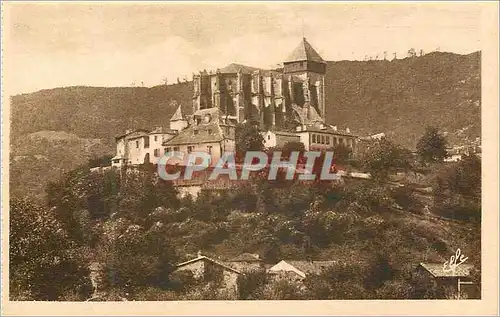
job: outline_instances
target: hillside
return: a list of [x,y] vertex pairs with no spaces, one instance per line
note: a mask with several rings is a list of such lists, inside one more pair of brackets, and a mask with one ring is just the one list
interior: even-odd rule
[[[466,184],[467,191],[462,192],[461,186],[450,187],[448,192],[439,190],[428,195],[429,203],[417,197],[411,186],[396,187],[391,184],[345,179],[341,182],[284,181],[272,184],[261,174],[252,174],[249,185],[242,182],[232,190],[215,195],[210,191],[202,191],[195,201],[189,197],[179,198],[171,183],[158,180],[150,167],[139,168],[132,173],[121,173],[112,169],[100,173],[90,172],[89,167],[83,167],[51,184],[46,204],[35,205],[31,200],[12,199],[11,262],[11,298],[31,298],[45,300],[86,300],[91,294],[85,289],[85,270],[66,271],[57,261],[44,261],[43,255],[55,253],[76,269],[98,262],[105,268],[102,283],[105,300],[116,300],[113,294],[122,294],[131,300],[244,299],[423,299],[448,298],[447,290],[425,281],[416,269],[421,262],[442,265],[458,248],[470,259],[466,262],[480,268],[481,216],[480,181],[474,178],[480,171],[480,162],[471,157],[469,163],[435,166],[433,173],[438,173],[442,168],[451,173],[440,182]],[[173,268],[174,264],[195,259],[199,251],[218,261],[227,261],[245,252],[259,255],[267,268],[281,261],[332,261],[330,270],[318,269],[308,273],[304,282],[307,289],[296,289],[290,276],[285,280],[286,284],[257,273],[245,272],[256,284],[242,284],[237,297],[204,287],[205,282],[216,281],[215,275],[204,275],[204,281],[194,281],[193,277],[181,275],[178,286]],[[480,278],[480,270],[475,270],[473,279]],[[26,276],[36,276],[32,283]],[[52,292],[47,292],[47,285],[52,285]]]
[[327,68],[326,84],[328,88],[326,97],[327,107],[327,120],[338,125],[347,126],[360,135],[383,132],[399,143],[412,148],[424,131],[426,125],[433,125],[449,133],[449,142],[458,143],[480,136],[481,130],[481,111],[480,52],[464,55],[434,52],[423,56],[393,61],[353,61],[329,62]]
[[[480,52],[467,55],[434,52],[423,56],[392,61],[350,61],[328,62],[326,81],[327,122],[348,128],[360,135],[383,132],[391,138],[408,147],[413,147],[427,125],[434,125],[447,132],[450,143],[460,143],[479,136],[481,128],[480,119]],[[169,104],[173,99],[182,105],[184,113],[191,113],[192,82],[151,87],[69,87],[44,90],[33,93],[13,96],[11,100],[11,176],[11,183],[15,192],[41,194],[45,181],[65,170],[70,170],[91,156],[114,153],[114,136],[130,128],[149,128],[168,125],[168,120],[175,110]],[[36,141],[28,135],[41,131],[63,132],[77,136],[68,138],[61,149],[60,139],[45,138],[43,142]],[[25,169],[27,163],[41,172],[34,174]],[[88,142],[95,143],[95,139],[100,140],[99,146],[88,147]],[[44,155],[46,159],[36,159],[37,155]],[[67,157],[68,151],[74,154]]]

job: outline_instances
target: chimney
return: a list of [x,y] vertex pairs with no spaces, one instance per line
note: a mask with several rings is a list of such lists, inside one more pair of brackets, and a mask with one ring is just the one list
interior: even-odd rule
[[197,256],[200,257],[202,256],[201,250],[200,249],[197,253]]
[[333,130],[336,131],[338,131],[337,126],[333,126]]
[[302,131],[302,126],[297,126],[296,129],[297,133],[298,132]]
[[131,129],[126,129],[125,133],[127,134],[131,133]]
[[350,133],[350,129],[348,128],[346,128],[346,132],[349,133]]

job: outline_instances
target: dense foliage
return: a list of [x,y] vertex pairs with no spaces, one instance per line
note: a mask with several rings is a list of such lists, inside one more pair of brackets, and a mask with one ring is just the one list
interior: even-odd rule
[[[480,282],[481,163],[476,156],[466,156],[457,163],[436,163],[415,179],[415,163],[407,150],[386,140],[379,140],[370,145],[360,160],[374,176],[373,180],[342,178],[340,182],[268,181],[259,173],[252,174],[251,179],[230,191],[202,190],[196,199],[188,195],[181,197],[171,183],[157,178],[153,166],[147,165],[126,170],[108,169],[91,172],[89,166],[83,166],[64,175],[47,186],[47,202],[39,205],[28,200],[12,199],[10,213],[10,286],[12,299],[60,300],[84,300],[97,293],[91,286],[89,270],[93,262],[104,265],[100,294],[102,300],[253,299],[379,299],[442,298],[451,295],[415,270],[420,262],[445,262],[458,246],[476,267],[473,277],[476,282]],[[274,264],[281,260],[336,260],[335,265],[320,272],[308,274],[303,282],[296,283],[292,280],[270,278],[263,270],[239,276],[237,294],[221,290],[221,274],[217,272],[200,280],[184,272],[174,271],[176,263],[194,258],[199,250],[213,257],[227,259],[245,252],[259,254],[267,264]],[[287,144],[284,149],[301,149],[301,144]]]
[[417,153],[422,163],[427,163],[440,162],[447,157],[446,145],[446,139],[439,132],[437,128],[433,127],[427,127],[425,132],[419,140],[417,144]]

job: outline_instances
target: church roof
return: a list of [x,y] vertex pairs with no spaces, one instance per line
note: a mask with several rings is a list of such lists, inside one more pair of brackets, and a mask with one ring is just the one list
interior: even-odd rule
[[179,105],[177,109],[171,118],[170,121],[174,121],[183,120],[182,110],[181,109],[181,105]]
[[237,73],[240,71],[245,74],[251,74],[255,71],[260,69],[259,68],[243,65],[235,63],[232,63],[219,70],[222,73]]
[[295,48],[285,61],[285,63],[287,62],[304,61],[312,61],[319,62],[323,63],[324,61],[321,57],[314,49],[311,45],[306,39],[307,38],[303,38],[302,41],[299,46]]

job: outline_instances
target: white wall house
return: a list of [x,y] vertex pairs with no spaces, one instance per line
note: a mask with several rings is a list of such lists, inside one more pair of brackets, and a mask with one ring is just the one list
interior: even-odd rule
[[112,158],[112,166],[119,168],[125,165],[139,165],[148,162],[156,164],[166,151],[163,143],[171,139],[187,126],[187,121],[182,117],[181,106],[179,106],[173,116],[170,122],[171,129],[167,129],[158,127],[151,131],[143,129],[133,130],[127,130],[125,134],[116,137],[116,156]]

